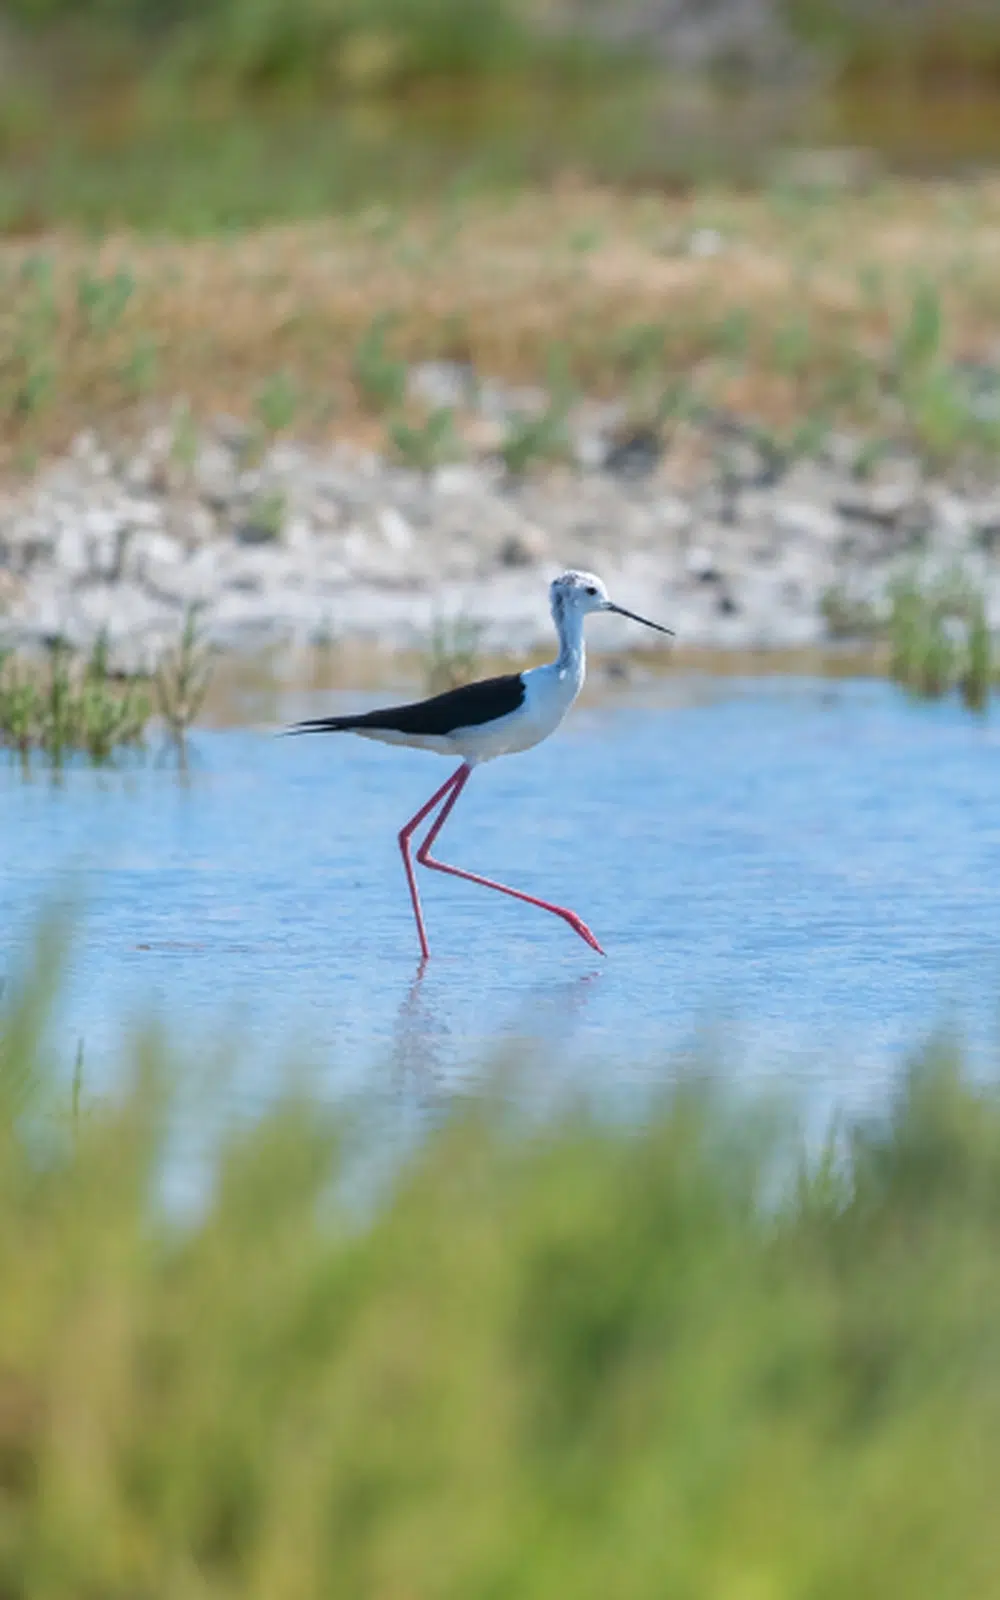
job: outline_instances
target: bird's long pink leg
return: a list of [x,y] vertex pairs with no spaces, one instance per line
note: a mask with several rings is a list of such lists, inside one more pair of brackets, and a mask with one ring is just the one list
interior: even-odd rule
[[422,959],[426,962],[430,953],[409,846],[409,841],[418,826],[451,791],[460,792],[472,771],[464,762],[413,817],[401,829],[398,836],[413,907],[421,947]]
[[[591,930],[575,912],[530,895],[479,875],[433,859],[429,852],[471,775],[471,768],[464,764],[450,781],[451,791],[423,842],[418,848],[416,860],[422,865],[499,892],[560,917],[592,948],[600,954],[605,953]],[[436,802],[444,793],[443,789],[434,798]],[[433,802],[419,816],[426,815]],[[417,907],[416,892],[413,886],[414,902]]]

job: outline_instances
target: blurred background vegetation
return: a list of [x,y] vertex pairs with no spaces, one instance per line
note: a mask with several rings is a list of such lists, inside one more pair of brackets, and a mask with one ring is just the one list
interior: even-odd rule
[[[556,364],[579,391],[629,396],[639,421],[724,406],[770,428],[785,455],[846,420],[879,439],[904,439],[937,462],[996,445],[995,169],[1000,150],[1000,2],[992,0],[610,0],[67,0],[0,0],[0,467],[29,469],[86,425],[133,431],[167,403],[240,416],[259,431],[340,432],[426,466],[463,445],[453,418],[400,410],[408,360],[450,358],[502,379],[547,383]],[[515,438],[502,444],[506,460],[525,453]]]
[[846,77],[871,71],[930,79],[958,72],[994,81],[1000,68],[1000,20],[994,0],[884,0],[876,7],[859,0],[703,0],[699,6],[673,0],[488,0],[471,7],[457,0],[74,0],[4,0],[7,33],[50,50],[53,66],[73,47],[78,84],[91,75],[176,73],[189,81],[208,80],[251,95],[289,85],[301,94],[401,88],[457,76],[494,77],[577,61],[606,66],[615,47],[625,59],[653,46],[669,68],[672,57],[749,75],[780,63],[792,70],[816,69]]
[[[712,173],[752,174],[777,141],[874,145],[902,164],[925,166],[996,155],[995,95],[1000,81],[1000,6],[991,0],[745,0],[476,0],[131,0],[5,0],[0,6],[0,226],[27,233],[53,220],[180,222],[207,227],[312,211],[451,182],[546,177],[567,169],[618,182],[684,182]],[[190,191],[187,212],[175,201],[178,188]]]
[[446,1117],[378,1192],[357,1180],[374,1148],[294,1076],[260,1120],[229,1122],[201,1202],[178,1212],[162,1202],[185,1080],[209,1095],[205,1060],[192,1045],[181,1060],[150,1035],[131,1046],[116,1095],[92,1099],[82,1058],[72,1084],[54,1041],[50,1007],[58,964],[53,941],[9,992],[0,1030],[0,1585],[4,1600],[205,1596],[313,1600],[319,1595],[462,1599],[474,1595],[660,1600],[663,1595],[937,1600],[997,1595],[995,1509],[1000,1381],[1000,1094],[974,1086],[953,1050],[928,1050],[879,1121],[843,1128],[821,1149],[772,1109],[728,1102],[691,1072],[636,1125],[602,1123],[581,1107],[529,1125],[512,1110],[505,1076]]

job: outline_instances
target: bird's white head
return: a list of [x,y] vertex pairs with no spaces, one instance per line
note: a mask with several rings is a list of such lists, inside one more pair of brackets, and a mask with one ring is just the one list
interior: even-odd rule
[[666,634],[673,634],[671,630],[627,610],[611,601],[603,581],[594,574],[584,571],[568,570],[552,581],[550,588],[550,600],[553,618],[561,635],[577,620],[581,625],[583,617],[592,612],[611,612],[625,617]]

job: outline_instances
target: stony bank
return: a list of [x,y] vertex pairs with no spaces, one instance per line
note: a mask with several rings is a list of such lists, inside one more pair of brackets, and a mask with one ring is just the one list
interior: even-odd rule
[[[106,631],[117,666],[141,670],[176,636],[190,606],[199,608],[206,637],[221,650],[252,652],[270,647],[358,643],[396,651],[422,648],[441,623],[467,622],[485,652],[532,651],[550,639],[546,586],[554,572],[570,564],[598,570],[622,602],[669,622],[684,647],[716,650],[787,649],[867,636],[879,625],[894,580],[910,572],[960,572],[986,596],[991,623],[1000,627],[1000,486],[984,478],[938,477],[902,448],[873,458],[861,439],[830,434],[815,454],[784,461],[765,449],[745,426],[725,416],[674,429],[665,448],[650,433],[624,431],[615,406],[590,403],[571,418],[569,459],[517,476],[491,451],[421,471],[347,442],[313,447],[283,439],[251,455],[244,427],[225,417],[201,430],[190,458],[178,463],[171,426],[163,421],[125,450],[81,433],[68,452],[0,499],[0,638],[9,646],[41,646],[58,638],[83,649]],[[596,650],[641,649],[646,641],[610,619],[592,634]],[[432,393],[462,380],[459,370],[440,364],[420,370],[413,380]],[[531,395],[496,392],[479,403],[530,405]]]

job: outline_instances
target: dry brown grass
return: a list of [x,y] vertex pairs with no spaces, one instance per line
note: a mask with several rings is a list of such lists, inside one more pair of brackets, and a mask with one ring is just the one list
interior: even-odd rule
[[[518,380],[543,378],[552,349],[562,347],[578,384],[594,392],[620,391],[629,384],[628,332],[648,323],[662,330],[643,344],[655,381],[684,380],[704,394],[775,425],[787,425],[815,406],[861,414],[870,403],[867,378],[882,371],[910,311],[917,282],[930,283],[939,297],[949,355],[995,357],[1000,329],[1000,182],[973,184],[893,184],[859,195],[704,193],[689,199],[616,195],[569,184],[554,192],[403,214],[381,209],[355,219],[190,243],[115,235],[97,244],[67,235],[0,246],[0,404],[6,467],[58,447],[83,425],[127,431],[166,400],[184,397],[198,414],[252,415],[261,383],[285,373],[296,395],[293,431],[381,439],[383,421],[365,402],[351,376],[358,341],[382,312],[396,315],[388,340],[395,357],[465,357],[482,373]],[[82,278],[104,278],[125,272],[133,288],[127,306],[98,329],[79,300]],[[718,255],[696,253],[707,229],[722,236]]]

